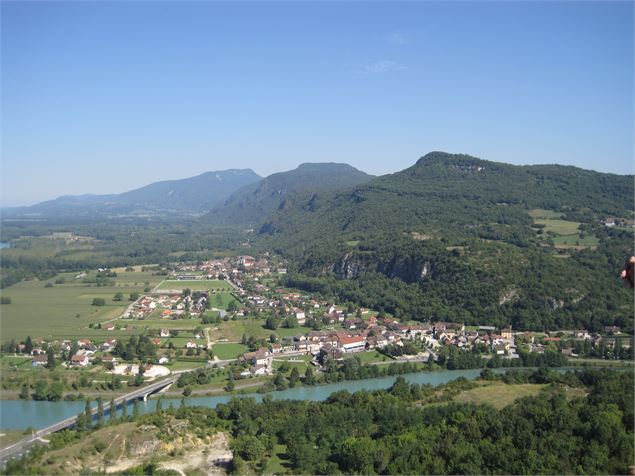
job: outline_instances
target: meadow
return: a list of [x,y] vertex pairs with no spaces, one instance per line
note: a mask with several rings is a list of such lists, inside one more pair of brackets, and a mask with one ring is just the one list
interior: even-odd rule
[[257,339],[267,339],[273,333],[279,338],[301,334],[306,334],[310,329],[300,326],[293,328],[287,328],[279,327],[275,330],[271,330],[264,327],[265,319],[248,318],[243,319],[222,321],[210,330],[211,339],[215,341],[225,340],[237,342],[242,340],[242,336],[253,337]]
[[193,291],[229,291],[233,289],[230,284],[223,280],[193,280],[189,281],[183,280],[165,280],[156,287],[157,290],[181,290],[189,289]]
[[455,402],[479,404],[489,404],[500,410],[509,405],[519,398],[538,395],[548,385],[534,384],[507,384],[500,382],[485,382],[480,385],[472,389],[462,392],[454,398]]
[[582,249],[588,247],[593,247],[598,245],[599,241],[597,237],[593,235],[581,235],[579,228],[581,223],[561,219],[562,214],[554,211],[539,209],[534,209],[529,211],[529,215],[533,218],[535,224],[544,225],[542,238],[547,238],[547,233],[551,232],[555,235],[552,239],[553,243],[556,248],[577,248]]
[[236,358],[241,355],[248,350],[247,346],[237,343],[217,343],[213,345],[212,350],[215,356],[222,360],[231,359]]
[[[27,336],[49,338],[111,337],[139,333],[139,329],[107,331],[103,329],[90,329],[89,324],[105,323],[119,317],[130,303],[127,299],[130,293],[135,292],[142,293],[146,285],[154,285],[160,281],[160,277],[153,276],[151,272],[123,272],[118,275],[113,286],[98,286],[73,279],[78,273],[61,273],[52,279],[41,281],[37,280],[23,281],[1,290],[1,295],[11,297],[11,304],[1,306],[0,311],[2,326],[2,340],[6,341],[11,339],[22,340]],[[93,298],[104,298],[105,306],[92,306]],[[113,301],[113,297],[118,291],[124,294],[124,301]],[[136,321],[119,321],[115,323],[135,326]],[[54,284],[61,278],[65,279],[64,284]],[[93,271],[89,276],[95,276]]]

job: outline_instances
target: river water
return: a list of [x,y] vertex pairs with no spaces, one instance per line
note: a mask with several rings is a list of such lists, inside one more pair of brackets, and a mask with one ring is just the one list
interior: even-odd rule
[[[0,429],[25,429],[29,427],[39,429],[47,427],[64,419],[75,416],[85,409],[85,402],[81,401],[72,402],[64,401],[56,402],[13,400],[0,400]],[[398,376],[390,376],[379,378],[339,382],[330,384],[314,386],[300,386],[282,391],[278,391],[267,393],[274,399],[283,399],[321,401],[327,399],[332,393],[342,390],[346,390],[352,393],[361,390],[373,390],[386,389],[392,386]],[[431,372],[422,372],[402,375],[409,383],[427,384],[437,386],[462,377],[471,380],[479,376],[483,369],[470,369],[468,370],[447,370]],[[195,405],[213,407],[220,403],[227,403],[232,397],[253,397],[259,402],[264,395],[258,394],[246,395],[225,395],[202,397],[190,397],[186,399],[187,405]],[[156,399],[152,399],[146,402],[138,401],[141,414],[153,411],[156,406]],[[164,409],[168,407],[171,401],[174,406],[180,406],[180,398],[163,398]],[[578,368],[559,368],[554,370],[564,372],[568,370],[582,370]],[[496,373],[503,373],[511,369],[491,369]],[[633,367],[613,370],[634,371]],[[104,404],[106,411],[108,406],[108,400],[104,400]],[[128,413],[132,415],[132,407],[130,403]]]
[[[44,428],[64,419],[74,416],[85,409],[85,403],[81,401],[72,402],[64,401],[56,402],[13,400],[0,400],[0,429],[24,429],[30,427],[37,429]],[[386,389],[393,385],[397,376],[341,382],[316,386],[300,386],[282,391],[269,392],[273,399],[311,400],[316,401],[324,400],[334,392],[341,390],[347,390],[352,393],[361,390],[371,390]],[[479,376],[481,369],[412,373],[403,375],[409,383],[429,384],[436,386],[463,377],[469,379],[473,379]],[[228,395],[202,397],[191,397],[186,399],[188,405],[196,405],[214,407],[218,404],[227,402],[234,396]],[[139,402],[139,408],[142,413],[153,411],[157,401],[152,399],[146,402]],[[180,405],[180,399],[166,399],[164,401],[164,409],[172,402],[176,406]],[[247,395],[261,401],[263,395],[257,394]],[[103,402],[107,409],[108,400]],[[133,411],[130,405],[129,414]]]

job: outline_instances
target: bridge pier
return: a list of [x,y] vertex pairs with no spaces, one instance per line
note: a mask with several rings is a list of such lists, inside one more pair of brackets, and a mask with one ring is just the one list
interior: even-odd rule
[[143,401],[146,402],[147,402],[147,395],[146,393],[143,397]]

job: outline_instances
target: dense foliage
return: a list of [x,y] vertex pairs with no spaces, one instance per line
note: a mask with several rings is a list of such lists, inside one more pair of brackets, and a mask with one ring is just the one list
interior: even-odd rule
[[[548,385],[539,395],[520,399],[499,411],[488,405],[461,404],[450,401],[458,393],[476,387],[475,383],[461,379],[436,388],[427,385],[409,384],[400,376],[388,391],[335,392],[324,402],[274,400],[265,396],[261,404],[250,398],[235,399],[214,409],[184,406],[131,417],[142,425],[155,425],[168,441],[179,426],[173,419],[189,420],[188,431],[199,437],[227,430],[233,434],[232,449],[234,453],[233,472],[239,474],[263,471],[269,459],[283,450],[284,464],[290,473],[298,474],[626,474],[633,463],[634,380],[632,371],[621,372],[588,370],[563,374],[542,368],[534,371],[516,370],[500,376],[486,369],[481,376],[487,380],[501,380],[507,384],[530,383]],[[9,464],[6,474],[38,474],[47,469],[36,464],[41,452],[37,450],[33,456]],[[52,438],[52,447],[58,448],[78,440],[78,432],[66,431]],[[588,393],[585,397],[567,398],[566,388],[583,387]],[[147,474],[158,474],[149,465]],[[131,421],[127,415],[118,420]]]

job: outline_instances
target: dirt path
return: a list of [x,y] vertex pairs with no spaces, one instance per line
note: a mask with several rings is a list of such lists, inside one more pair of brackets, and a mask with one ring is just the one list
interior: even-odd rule
[[222,466],[227,464],[234,458],[229,448],[229,438],[227,434],[223,433],[218,433],[210,443],[206,445],[187,452],[182,457],[173,457],[168,461],[159,464],[165,469],[173,470],[184,476],[193,469],[197,469],[208,475],[224,475],[226,473]]

